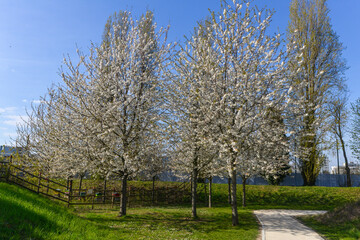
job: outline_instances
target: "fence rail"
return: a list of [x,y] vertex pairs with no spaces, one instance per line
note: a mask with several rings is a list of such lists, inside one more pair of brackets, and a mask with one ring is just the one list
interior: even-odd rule
[[[107,188],[106,180],[102,186],[96,185],[84,187],[79,186],[75,188],[73,180],[68,180],[66,185],[65,183],[51,179],[35,171],[31,172],[19,166],[14,165],[9,162],[0,162],[0,179],[1,179],[29,190],[35,193],[40,194],[55,200],[63,202],[68,206],[73,205],[91,205],[93,209],[95,205],[110,205],[113,207],[119,205],[120,199],[120,188],[119,186]],[[187,181],[183,183],[170,186],[160,186],[150,189],[143,187],[129,185],[127,189],[127,201],[128,207],[165,204],[179,204],[189,202],[190,196],[190,185]]]

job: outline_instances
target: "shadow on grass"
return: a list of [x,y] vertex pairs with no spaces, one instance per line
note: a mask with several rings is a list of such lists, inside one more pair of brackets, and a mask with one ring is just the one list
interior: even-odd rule
[[161,228],[172,229],[177,231],[181,231],[185,230],[192,233],[197,232],[204,232],[208,233],[215,232],[223,232],[231,230],[237,230],[248,231],[252,230],[257,231],[258,227],[257,223],[251,211],[249,210],[239,210],[239,217],[240,225],[236,227],[232,226],[231,217],[231,210],[222,208],[203,209],[199,209],[199,218],[195,219],[191,218],[189,209],[183,208],[175,209],[177,208],[156,208],[152,209],[138,209],[130,210],[128,215],[121,217],[117,217],[117,211],[111,211],[85,214],[85,218],[97,224],[104,225],[124,224],[127,226],[131,226],[131,228],[138,229],[145,227],[152,229],[157,229]]

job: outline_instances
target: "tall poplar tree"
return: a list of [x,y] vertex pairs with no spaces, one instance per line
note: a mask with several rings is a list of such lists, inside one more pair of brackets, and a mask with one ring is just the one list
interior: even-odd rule
[[329,130],[328,119],[330,115],[327,105],[334,96],[333,92],[340,90],[344,87],[344,73],[346,66],[342,56],[343,47],[339,40],[330,23],[329,10],[325,0],[292,0],[290,8],[290,19],[287,31],[287,37],[289,44],[293,44],[292,53],[292,57],[289,61],[289,69],[292,73],[290,80],[290,85],[295,86],[303,83],[305,87],[297,88],[294,96],[298,101],[303,103],[299,106],[300,113],[297,124],[297,153],[295,153],[300,161],[301,172],[304,181],[304,185],[314,185],[323,163],[324,157],[322,151],[326,146],[326,136]]

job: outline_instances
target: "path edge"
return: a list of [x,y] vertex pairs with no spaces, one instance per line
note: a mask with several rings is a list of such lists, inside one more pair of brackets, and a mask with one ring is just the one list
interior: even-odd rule
[[255,211],[253,212],[257,219],[260,224],[261,232],[261,236],[262,234],[261,238],[257,238],[258,240],[262,239],[260,240],[266,240],[265,233],[265,228],[261,220],[257,214],[256,215]]

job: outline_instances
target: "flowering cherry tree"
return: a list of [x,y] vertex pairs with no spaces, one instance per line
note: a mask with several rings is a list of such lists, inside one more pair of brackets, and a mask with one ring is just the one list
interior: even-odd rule
[[[156,26],[152,12],[148,12],[135,21],[129,12],[120,12],[109,18],[105,28],[102,45],[91,45],[89,57],[78,51],[79,62],[75,65],[70,58],[64,60],[65,68],[60,71],[64,83],[58,86],[46,103],[38,107],[29,122],[33,141],[32,146],[41,156],[46,154],[46,159],[51,159],[51,165],[59,171],[64,172],[76,165],[78,170],[81,166],[94,175],[99,175],[105,178],[115,174],[122,178],[122,186],[120,216],[126,215],[126,197],[127,181],[129,177],[134,176],[145,169],[146,163],[150,155],[153,159],[159,150],[153,151],[156,141],[162,141],[158,130],[162,128],[164,111],[162,107],[163,102],[164,82],[162,71],[164,63],[167,59],[169,47],[166,43],[167,28],[156,30]],[[26,133],[22,141],[26,143]]]
[[217,142],[221,156],[232,180],[232,219],[233,225],[238,225],[238,218],[236,192],[236,181],[239,164],[249,158],[249,150],[265,142],[263,135],[257,133],[267,124],[266,117],[267,110],[271,107],[284,108],[287,94],[286,77],[286,67],[283,61],[285,53],[281,51],[281,41],[280,34],[272,36],[265,35],[273,13],[266,10],[259,10],[244,0],[242,5],[235,1],[230,5],[223,1],[220,13],[212,13],[204,32],[208,44],[204,50],[208,54],[204,54],[210,68],[197,68],[206,71],[212,76],[211,83],[211,91],[207,94],[208,124],[208,128],[213,140]]

